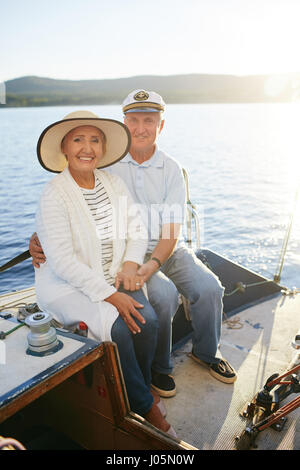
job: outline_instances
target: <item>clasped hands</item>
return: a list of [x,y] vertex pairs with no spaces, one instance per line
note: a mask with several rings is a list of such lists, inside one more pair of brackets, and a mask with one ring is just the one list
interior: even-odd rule
[[[146,263],[139,267],[136,263],[130,262],[125,262],[122,267],[122,271],[117,274],[115,280],[115,286],[117,291],[122,284],[125,290],[130,291],[135,291],[140,289],[144,286],[145,282],[149,279],[156,269],[155,263],[151,262]],[[143,305],[138,302],[126,293],[120,292],[119,291],[106,298],[105,300],[115,306],[129,329],[134,334],[140,333],[141,330],[136,320],[142,324],[146,324],[143,317],[137,309],[142,309]]]
[[130,291],[134,291],[138,290],[144,286],[144,281],[143,277],[137,274],[137,272],[133,273],[134,272],[125,272],[121,271],[116,275],[115,280],[115,286],[117,290],[118,290],[121,285],[122,285],[125,290]]
[[115,286],[118,290],[121,284],[122,284],[125,290],[132,291],[138,290],[144,286],[144,285],[157,269],[156,263],[150,260],[139,267],[136,263],[134,263],[129,261],[124,263],[121,271],[117,273],[115,280]]

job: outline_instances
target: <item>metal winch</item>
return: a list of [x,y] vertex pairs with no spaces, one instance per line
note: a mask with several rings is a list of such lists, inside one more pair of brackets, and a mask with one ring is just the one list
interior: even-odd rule
[[294,348],[299,350],[300,348],[300,330],[299,330],[296,335],[293,341],[292,340],[292,345]]
[[28,341],[28,345],[27,354],[38,356],[43,356],[55,353],[63,347],[63,344],[57,337],[55,328],[50,325],[52,318],[50,314],[41,311],[33,314],[29,316],[25,319],[25,323],[30,327],[30,331],[27,336]]

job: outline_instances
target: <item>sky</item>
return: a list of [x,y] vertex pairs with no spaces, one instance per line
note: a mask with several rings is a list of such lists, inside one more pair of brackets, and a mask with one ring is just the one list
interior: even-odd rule
[[164,75],[200,73],[232,74],[237,75],[300,72],[300,0],[0,0],[0,82],[27,75],[34,75],[59,79],[103,79],[145,75]]

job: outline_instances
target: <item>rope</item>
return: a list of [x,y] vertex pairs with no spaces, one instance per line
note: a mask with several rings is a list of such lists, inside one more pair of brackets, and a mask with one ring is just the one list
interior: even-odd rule
[[245,288],[253,287],[261,285],[268,283],[273,282],[272,280],[264,280],[266,281],[261,281],[254,283],[249,284],[245,284],[241,282],[239,282],[236,284],[237,286],[234,290],[228,293],[227,294],[225,291],[224,296],[230,296],[234,294],[239,291],[243,292],[247,289]]
[[243,323],[241,322],[240,317],[236,317],[235,319],[230,320],[225,313],[224,311],[223,313],[224,318],[223,323],[225,323],[226,324],[228,329],[240,329],[243,327]]
[[14,296],[17,294],[24,293],[31,291],[33,292],[32,295],[35,295],[34,288],[35,287],[31,287],[20,290],[9,292],[10,293],[5,293],[0,295],[0,300],[5,297],[5,298],[9,297]]
[[18,299],[17,303],[13,303],[17,301],[10,302],[6,304],[2,305],[0,305],[0,311],[1,311],[8,308],[10,309],[15,308],[21,306],[25,306],[28,304],[24,302],[19,302],[27,298],[33,297],[35,295],[33,294],[30,295],[26,296],[19,299]]
[[5,339],[8,335],[12,333],[18,329],[26,325],[24,324],[26,323],[23,323],[19,324],[13,328],[9,330],[4,332],[5,331],[0,331],[0,338],[1,340]]

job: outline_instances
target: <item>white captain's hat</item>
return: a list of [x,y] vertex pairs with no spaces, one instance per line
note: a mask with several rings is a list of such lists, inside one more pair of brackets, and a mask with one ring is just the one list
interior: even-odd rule
[[153,91],[147,91],[142,89],[138,89],[133,91],[127,96],[123,102],[122,107],[124,114],[132,112],[163,112],[165,109],[165,103],[162,97],[157,93]]

